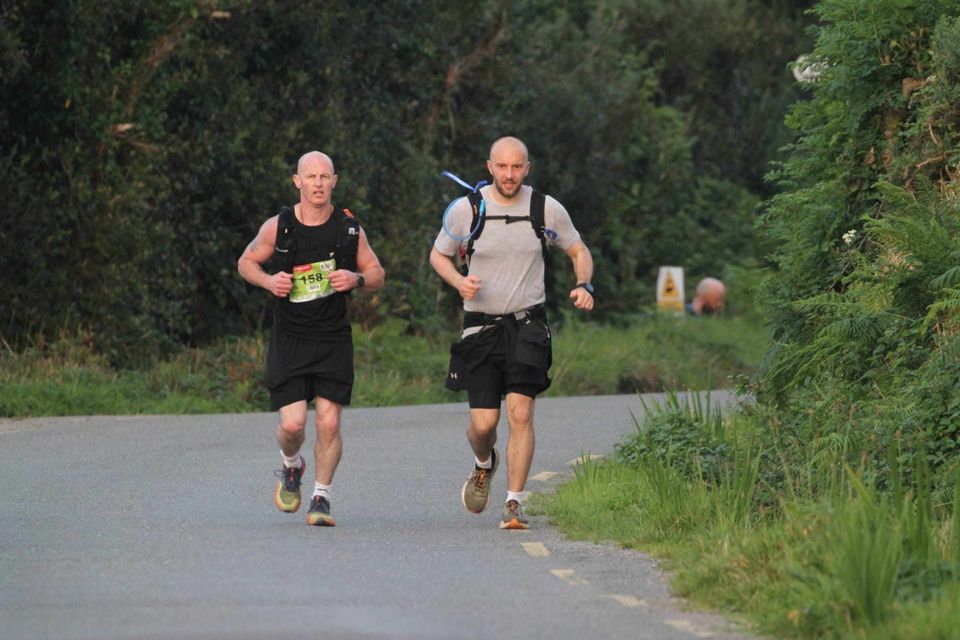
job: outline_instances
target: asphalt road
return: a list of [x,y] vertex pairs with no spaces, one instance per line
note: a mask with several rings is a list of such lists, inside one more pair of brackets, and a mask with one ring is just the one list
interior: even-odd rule
[[[336,528],[316,528],[305,525],[305,506],[294,516],[277,511],[272,498],[279,455],[274,439],[275,414],[58,418],[0,422],[0,639],[203,638],[630,638],[637,639],[740,638],[720,616],[686,611],[683,603],[670,597],[665,576],[648,556],[610,546],[564,540],[543,517],[533,517],[530,532],[500,531],[497,524],[506,486],[505,466],[494,476],[492,507],[479,516],[465,513],[458,494],[473,461],[464,435],[466,404],[448,404],[395,408],[347,409],[343,417],[344,457],[335,479],[332,505]],[[570,461],[583,453],[606,454],[633,428],[630,414],[643,410],[635,396],[540,399],[537,404],[537,449],[528,491],[546,491],[570,475]],[[501,423],[500,448],[506,445],[506,425]]]

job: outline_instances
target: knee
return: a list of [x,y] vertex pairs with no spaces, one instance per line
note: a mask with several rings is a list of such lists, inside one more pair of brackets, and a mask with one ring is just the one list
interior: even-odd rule
[[487,436],[494,431],[497,425],[496,423],[483,422],[479,422],[473,421],[470,426],[474,432],[483,437]]
[[278,431],[287,436],[294,437],[302,436],[305,428],[305,420],[297,419],[282,419],[278,427]]
[[498,424],[500,415],[498,410],[471,410],[469,430],[482,437],[486,437],[492,432],[494,432]]
[[511,425],[522,426],[526,426],[531,424],[533,419],[533,409],[532,405],[524,403],[508,407],[508,420]]
[[336,436],[339,430],[339,416],[332,412],[330,413],[318,413],[316,417],[316,423],[317,435],[322,438],[328,439]]

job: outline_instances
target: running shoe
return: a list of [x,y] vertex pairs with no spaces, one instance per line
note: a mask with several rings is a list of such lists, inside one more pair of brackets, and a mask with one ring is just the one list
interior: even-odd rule
[[307,515],[307,524],[314,526],[335,526],[335,521],[330,514],[330,503],[325,497],[318,495],[314,495]]
[[301,455],[301,467],[287,467],[282,464],[281,469],[274,472],[279,479],[275,492],[275,504],[282,512],[293,513],[300,509],[301,501],[301,480],[306,467],[305,461]]
[[465,507],[469,512],[477,514],[482,512],[488,506],[490,491],[490,483],[499,463],[499,454],[495,448],[491,452],[493,466],[489,469],[483,469],[478,466],[471,472],[463,486],[461,494],[461,498]]
[[524,514],[522,505],[517,500],[508,500],[504,506],[501,521],[499,525],[501,529],[514,530],[522,530],[529,529],[529,522]]

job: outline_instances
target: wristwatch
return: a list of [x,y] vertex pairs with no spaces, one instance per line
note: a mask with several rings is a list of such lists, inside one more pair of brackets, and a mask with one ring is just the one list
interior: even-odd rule
[[594,295],[594,286],[589,282],[581,282],[576,285],[576,288],[582,288],[592,295]]
[[358,282],[356,288],[363,288],[365,285],[365,279],[363,274],[362,273],[358,273]]

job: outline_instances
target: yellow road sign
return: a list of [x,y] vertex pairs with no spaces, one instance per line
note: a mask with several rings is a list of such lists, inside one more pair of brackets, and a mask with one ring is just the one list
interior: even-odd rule
[[657,285],[657,310],[682,312],[684,308],[684,276],[682,267],[670,266],[662,266],[659,271]]

